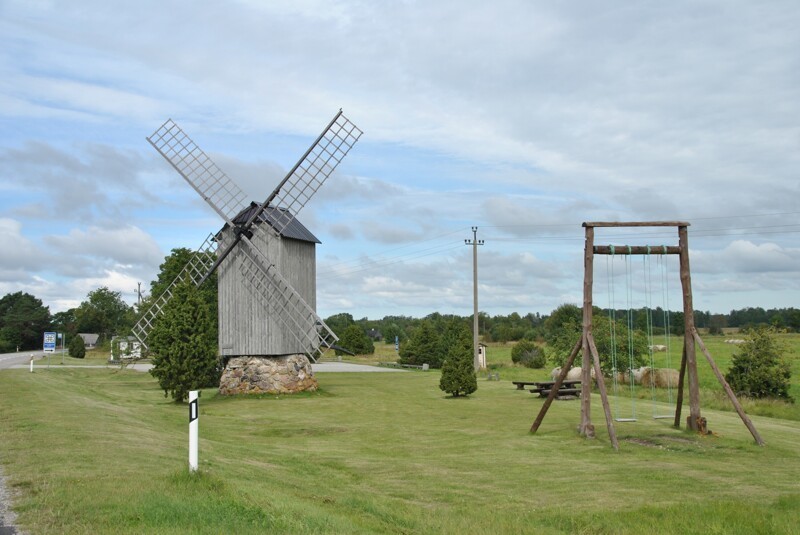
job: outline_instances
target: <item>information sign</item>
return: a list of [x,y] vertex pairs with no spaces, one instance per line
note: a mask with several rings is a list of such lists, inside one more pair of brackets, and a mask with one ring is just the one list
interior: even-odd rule
[[44,335],[43,351],[52,353],[55,352],[56,347],[56,343],[57,333],[53,332],[45,332]]

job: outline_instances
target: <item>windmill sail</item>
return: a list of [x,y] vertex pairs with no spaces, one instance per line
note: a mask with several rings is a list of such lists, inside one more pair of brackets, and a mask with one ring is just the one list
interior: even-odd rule
[[209,234],[201,246],[193,253],[180,273],[146,310],[132,329],[134,335],[144,347],[147,347],[147,338],[155,320],[172,297],[175,286],[186,279],[191,280],[195,285],[199,285],[204,276],[216,258],[217,241],[213,234]]
[[246,223],[239,226],[242,232],[238,233],[236,239],[220,252],[217,259],[206,278],[214,271],[237,245],[241,236],[247,233],[268,207],[281,208],[281,213],[270,225],[273,235],[279,238],[282,233],[333,172],[352,147],[359,139],[363,132],[347,119],[340,110],[305,153],[268,197],[252,215]]
[[228,223],[248,204],[247,197],[240,187],[223,172],[191,139],[172,119],[168,120],[150,136],[147,140],[178,172],[206,202],[213,209]]

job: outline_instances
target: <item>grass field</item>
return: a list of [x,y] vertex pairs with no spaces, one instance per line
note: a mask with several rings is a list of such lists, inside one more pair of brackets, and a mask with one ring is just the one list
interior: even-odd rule
[[[555,402],[537,436],[527,432],[543,400],[513,388],[510,379],[546,375],[548,371],[501,367],[501,381],[479,380],[479,391],[467,399],[447,399],[438,388],[438,372],[318,374],[321,392],[287,397],[225,398],[208,389],[201,395],[200,474],[190,475],[187,469],[188,409],[165,398],[150,375],[128,370],[53,367],[49,370],[0,372],[0,458],[14,492],[19,525],[32,533],[751,533],[795,533],[800,522],[799,453],[800,421],[755,416],[753,420],[768,445],[758,448],[734,412],[703,409],[714,435],[703,437],[671,428],[668,421],[642,417],[637,423],[616,423],[622,449],[617,454],[609,446],[598,398],[592,399],[598,439],[588,441],[575,436],[580,407],[576,401]],[[508,347],[489,347],[489,363],[505,364]],[[726,367],[723,343],[708,342],[721,366]],[[702,376],[709,397],[713,394],[712,383]]]

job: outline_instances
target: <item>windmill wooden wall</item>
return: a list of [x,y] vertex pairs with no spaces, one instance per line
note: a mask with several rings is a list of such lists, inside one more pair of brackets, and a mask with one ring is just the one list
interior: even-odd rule
[[[256,297],[243,279],[239,267],[242,260],[239,254],[231,254],[221,265],[218,272],[219,349],[222,356],[251,356],[262,355],[273,356],[303,353],[305,349],[277,315],[281,313],[272,306],[265,306],[262,300]],[[316,281],[315,242],[289,238],[265,240],[265,232],[255,234],[252,241],[277,267],[282,276],[288,281],[312,309],[316,309]],[[232,240],[232,230],[226,229],[221,232],[220,249]]]

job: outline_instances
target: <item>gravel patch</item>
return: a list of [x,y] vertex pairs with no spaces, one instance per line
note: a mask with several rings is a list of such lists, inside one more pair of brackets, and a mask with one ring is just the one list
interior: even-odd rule
[[2,467],[0,467],[0,535],[17,535],[21,534],[17,530],[14,524],[16,520],[16,516],[11,509],[11,494],[8,488],[3,474]]

